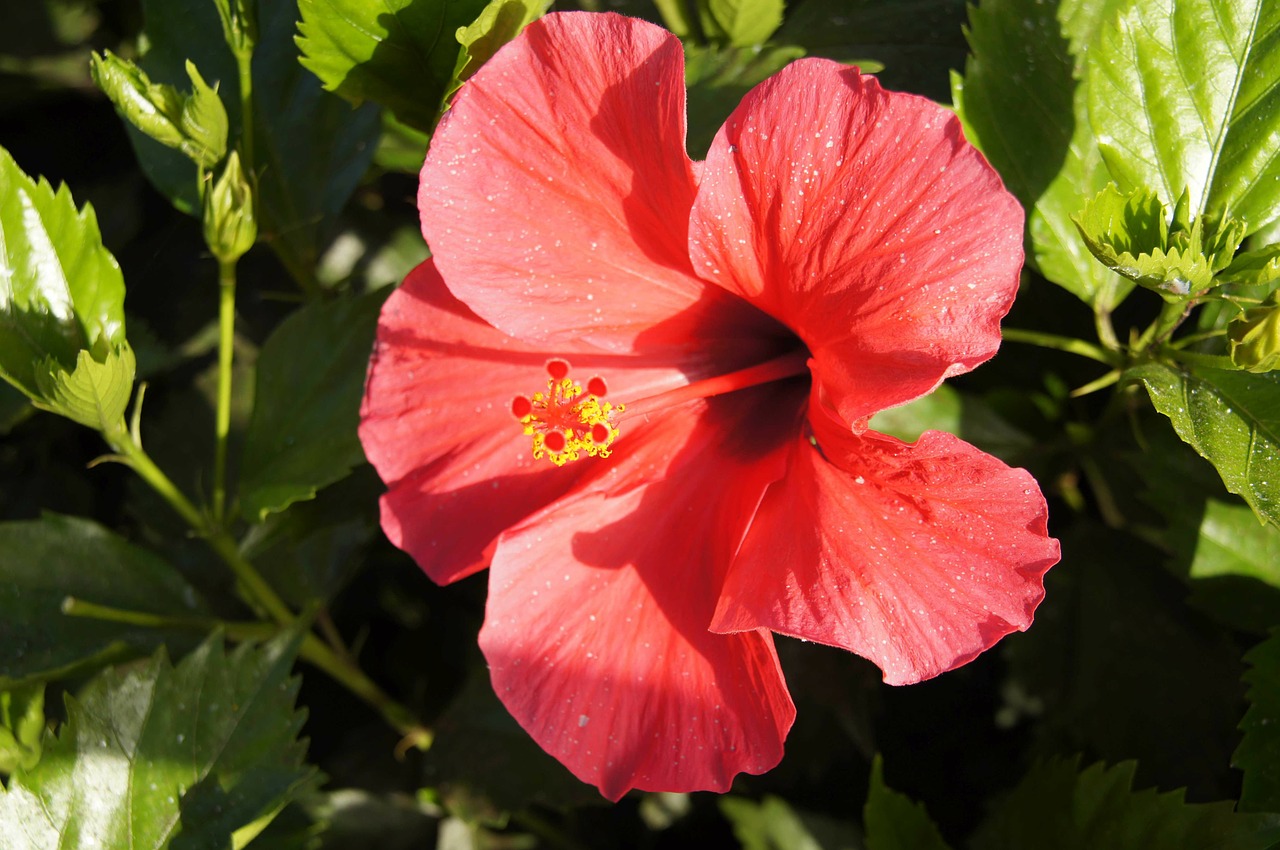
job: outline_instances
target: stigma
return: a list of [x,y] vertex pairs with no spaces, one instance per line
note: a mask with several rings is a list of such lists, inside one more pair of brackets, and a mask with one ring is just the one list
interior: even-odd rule
[[512,402],[510,410],[523,427],[524,434],[532,438],[532,456],[536,459],[546,459],[558,467],[585,457],[609,457],[611,445],[620,432],[612,419],[625,410],[625,406],[602,401],[607,392],[605,381],[599,377],[590,378],[585,388],[568,376],[570,367],[567,361],[555,359],[547,363],[547,389],[528,396],[517,396]]

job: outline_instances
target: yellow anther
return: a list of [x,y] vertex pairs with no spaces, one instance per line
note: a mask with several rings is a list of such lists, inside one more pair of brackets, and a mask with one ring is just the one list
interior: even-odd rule
[[584,457],[609,457],[611,445],[619,433],[612,421],[613,417],[624,410],[624,406],[601,401],[606,389],[604,381],[597,377],[588,381],[588,391],[567,376],[568,364],[560,360],[553,360],[548,365],[547,393],[537,392],[528,397],[520,396],[512,401],[512,411],[523,427],[524,434],[532,437],[532,456],[536,459],[545,458],[558,467]]

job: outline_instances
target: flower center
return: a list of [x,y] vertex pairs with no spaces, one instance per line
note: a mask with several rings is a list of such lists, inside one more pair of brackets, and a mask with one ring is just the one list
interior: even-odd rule
[[620,433],[611,420],[626,407],[601,401],[607,390],[606,382],[597,375],[588,381],[586,389],[568,377],[569,363],[555,358],[547,363],[549,378],[546,392],[536,392],[530,397],[518,396],[512,401],[511,411],[523,426],[525,434],[532,437],[532,455],[536,460],[545,457],[558,467],[585,455],[593,457],[609,457],[611,443]]
[[807,371],[808,352],[802,349],[744,369],[706,379],[641,399],[628,405],[603,402],[608,387],[602,377],[592,377],[585,387],[568,377],[570,366],[566,360],[554,359],[547,363],[547,392],[536,392],[531,396],[518,396],[511,402],[511,411],[523,427],[525,434],[532,437],[533,458],[546,458],[559,467],[583,457],[608,457],[622,421],[639,416],[648,416],[661,410],[701,398],[706,398],[802,374]]

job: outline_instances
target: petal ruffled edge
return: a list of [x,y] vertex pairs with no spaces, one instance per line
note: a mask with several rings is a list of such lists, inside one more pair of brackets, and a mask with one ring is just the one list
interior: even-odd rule
[[1059,543],[1047,534],[1047,506],[1035,480],[1024,470],[1009,467],[948,433],[927,432],[913,445],[871,431],[856,436],[835,426],[815,430],[819,448],[804,438],[794,444],[787,476],[769,489],[727,577],[712,627],[723,632],[761,628],[847,649],[878,664],[888,684],[911,684],[963,665],[1013,631],[1026,630],[1043,595],[1043,575],[1060,557]]
[[802,391],[787,401],[770,392],[750,390],[665,411],[636,441],[618,465],[613,489],[573,494],[502,535],[492,562],[488,610],[480,639],[498,696],[533,738],[582,780],[596,785],[613,800],[632,788],[657,791],[726,790],[738,772],[761,773],[776,765],[795,714],[769,633],[761,630],[728,636],[707,630],[723,574],[767,485],[780,474],[795,416]]
[[739,294],[789,326],[808,344],[831,407],[850,424],[929,392],[946,377],[965,372],[993,356],[1000,342],[999,321],[1012,305],[1023,260],[1021,208],[980,153],[964,140],[958,118],[924,97],[882,90],[874,78],[825,59],[797,60],[747,94],[716,137],[705,163],[692,213],[689,240],[693,267],[701,276]]

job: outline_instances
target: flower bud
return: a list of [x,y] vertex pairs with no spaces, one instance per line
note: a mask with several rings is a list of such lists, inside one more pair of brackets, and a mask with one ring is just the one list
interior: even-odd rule
[[232,151],[220,177],[206,192],[204,197],[203,224],[205,240],[211,251],[223,262],[234,262],[250,249],[257,239],[257,227],[253,199],[253,191],[243,172],[237,152]]
[[1252,308],[1229,323],[1227,327],[1231,361],[1241,369],[1256,373],[1265,372],[1280,368],[1280,306],[1277,302],[1277,292],[1273,292],[1258,307]]

